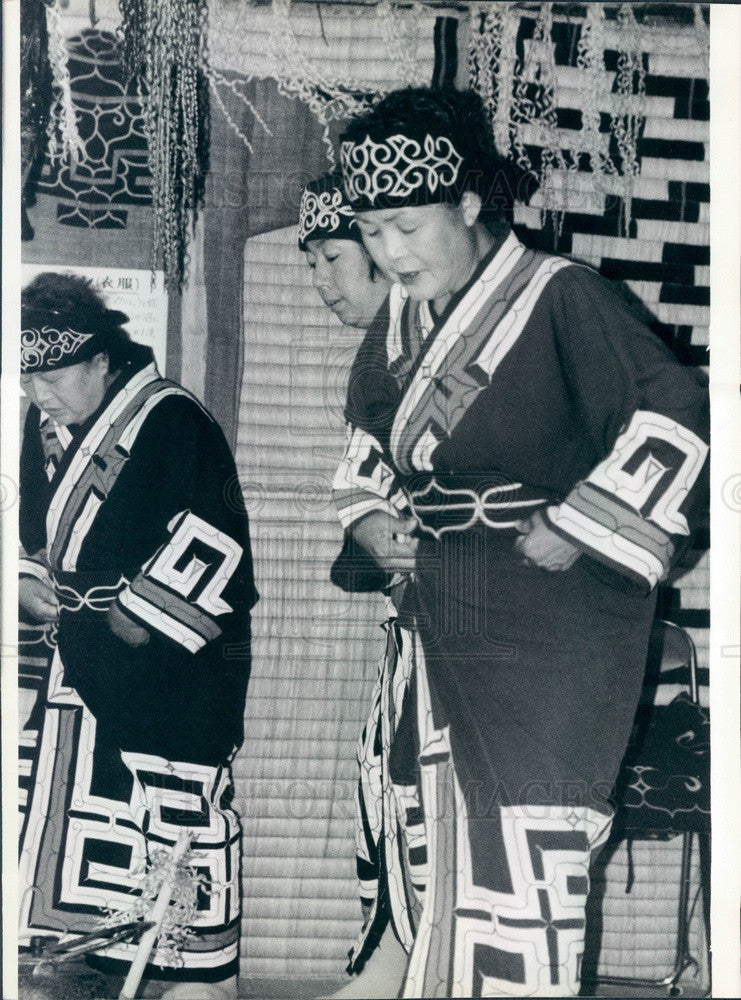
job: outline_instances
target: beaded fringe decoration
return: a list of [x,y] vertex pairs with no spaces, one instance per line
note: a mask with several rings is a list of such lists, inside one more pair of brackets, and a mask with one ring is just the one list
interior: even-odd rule
[[[272,0],[270,33],[258,63],[244,39],[244,25],[250,9],[246,2],[232,3],[227,0],[211,0],[211,31],[217,33],[221,49],[229,47],[229,66],[239,66],[242,80],[268,76],[276,80],[281,93],[292,98],[297,98],[307,105],[321,125],[328,163],[332,168],[337,164],[329,127],[333,121],[348,119],[367,110],[381,98],[385,92],[371,87],[361,79],[335,76],[322,65],[321,52],[310,50],[297,36],[292,19],[293,10],[291,0]],[[417,1],[401,4],[383,0],[375,6],[375,13],[380,22],[395,68],[394,75],[397,87],[428,83],[422,74],[418,57],[420,16],[423,6]],[[249,151],[252,144],[227,111],[224,98],[226,89],[243,102],[266,133],[271,134],[270,128],[239,88],[242,82],[230,78],[210,66],[208,71],[212,94],[231,127]],[[323,5],[317,4],[315,10],[323,30]],[[331,17],[331,4],[325,7]]]
[[[618,48],[616,73],[606,71],[606,4],[586,3],[580,16],[573,14],[573,5],[557,3],[530,4],[525,10],[520,3],[474,3],[469,7],[470,25],[468,54],[470,87],[479,93],[487,110],[498,152],[538,179],[543,220],[550,215],[558,236],[564,212],[582,211],[602,213],[600,206],[606,193],[621,197],[624,207],[623,232],[629,232],[635,183],[641,172],[637,149],[646,114],[645,54],[649,49],[631,3],[609,4],[615,14],[609,47]],[[583,76],[578,88],[582,102],[581,130],[569,129],[567,150],[563,132],[557,125],[555,108],[569,104],[560,100],[552,34],[555,16],[580,21],[576,66]],[[707,60],[709,48],[707,26],[699,3],[694,5],[694,22],[699,52]],[[517,44],[521,23],[523,18],[536,19],[533,35]],[[542,148],[539,166],[532,165],[529,148]],[[601,115],[609,115],[609,131],[600,131]]]
[[291,0],[272,0],[273,25],[268,50],[273,69],[272,75],[278,82],[280,92],[290,97],[297,97],[309,107],[322,125],[324,142],[329,163],[335,167],[334,147],[330,136],[330,123],[335,120],[348,118],[368,109],[370,100],[359,95],[363,89],[358,81],[350,79],[340,81],[332,78],[316,65],[303,53],[290,23]]
[[208,102],[206,33],[208,9],[206,0],[120,0],[122,31],[127,69],[137,78],[143,111],[144,130],[148,141],[154,215],[152,268],[163,267],[167,288],[180,288],[184,278],[188,231],[202,197],[208,163],[209,106]]
[[49,60],[52,70],[55,99],[48,131],[49,144],[48,148],[51,159],[67,157],[76,165],[84,156],[84,145],[80,137],[72,96],[66,43],[60,23],[59,0],[54,0],[46,7]]
[[[21,108],[20,125],[21,163],[21,192],[23,205],[33,202],[33,188],[35,177],[40,167],[47,142],[47,132],[53,100],[51,67],[48,58],[48,33],[45,7],[42,0],[28,0],[21,6],[21,50],[20,83]],[[30,238],[33,232],[27,220],[24,216],[24,239]]]

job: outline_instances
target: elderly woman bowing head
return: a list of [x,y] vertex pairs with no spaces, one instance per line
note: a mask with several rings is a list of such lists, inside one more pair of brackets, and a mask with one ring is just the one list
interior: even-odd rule
[[[345,188],[369,254],[392,280],[388,326],[369,330],[356,358],[347,395],[350,430],[346,452],[334,481],[340,521],[384,569],[413,572],[401,613],[415,616],[415,686],[429,873],[424,905],[403,987],[403,997],[562,996],[578,993],[590,856],[609,833],[612,811],[609,799],[637,706],[655,603],[655,588],[688,540],[705,498],[707,431],[707,391],[634,316],[608,283],[585,265],[527,249],[503,224],[482,223],[482,211],[500,180],[481,103],[471,94],[413,89],[392,93],[347,129],[340,146]],[[413,531],[403,515],[411,506]]]
[[[223,995],[236,994],[240,908],[240,828],[230,804],[230,763],[243,738],[243,716],[250,665],[250,610],[256,601],[248,523],[232,456],[221,429],[192,395],[159,375],[150,349],[129,339],[124,314],[110,308],[82,277],[44,273],[22,290],[21,382],[30,399],[21,455],[20,532],[22,546],[20,600],[23,612],[38,621],[57,621],[57,645],[37,729],[26,734],[37,755],[21,833],[21,936],[24,941],[53,932],[87,934],[111,911],[128,911],[141,888],[145,861],[153,851],[170,849],[188,830],[209,905],[194,910],[189,920],[194,932],[181,947],[179,968],[171,970],[159,952],[152,956],[146,975],[199,982],[220,983]],[[121,943],[94,961],[122,973],[132,961],[133,946]]]

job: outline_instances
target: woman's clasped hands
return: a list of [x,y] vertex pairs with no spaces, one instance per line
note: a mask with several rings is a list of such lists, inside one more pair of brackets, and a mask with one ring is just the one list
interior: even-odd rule
[[389,572],[413,572],[415,568],[418,539],[412,535],[418,524],[414,518],[399,518],[381,511],[373,511],[354,524],[350,529],[355,540],[365,548],[380,568]]
[[519,522],[516,528],[520,535],[514,543],[516,549],[522,557],[524,563],[550,571],[563,571],[569,569],[576,561],[580,553],[580,549],[563,539],[548,526],[542,513],[538,511],[529,518]]

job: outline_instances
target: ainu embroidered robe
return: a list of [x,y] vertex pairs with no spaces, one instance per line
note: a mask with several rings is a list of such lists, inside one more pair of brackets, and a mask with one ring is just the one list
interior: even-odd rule
[[[250,610],[256,601],[247,518],[232,457],[221,430],[199,403],[182,388],[159,377],[149,350],[142,347],[111,385],[98,411],[79,427],[59,427],[33,405],[27,415],[21,461],[21,571],[52,584],[60,604],[57,641],[42,713],[36,711],[25,736],[36,744],[21,834],[22,936],[90,932],[107,909],[126,910],[139,890],[144,864],[158,847],[172,847],[184,825],[193,831],[192,864],[203,877],[194,938],[183,951],[183,978],[220,979],[236,972],[240,909],[240,831],[237,817],[229,807],[231,757],[243,740],[243,715],[250,664]],[[114,600],[122,612],[149,632],[149,642],[134,649],[115,635],[107,623],[107,611]],[[105,954],[114,959],[131,960],[132,946],[117,945]]]
[[[425,905],[403,996],[437,996],[556,995],[577,990],[590,848],[603,839],[611,810],[609,799],[637,706],[655,603],[655,591],[707,509],[707,390],[700,373],[683,368],[603,278],[577,262],[528,250],[511,234],[497,243],[439,317],[428,303],[413,303],[399,286],[392,287],[389,320],[369,329],[351,372],[347,406],[348,444],[333,487],[343,528],[375,510],[405,515],[411,506],[420,526],[415,574],[400,611],[416,619],[420,762],[430,869]],[[570,569],[553,573],[525,563],[515,547],[518,523],[536,512],[581,554]],[[574,852],[572,875],[562,883],[537,862],[541,851]],[[554,935],[548,931],[564,903],[576,922]],[[545,811],[539,819],[526,811],[534,805]],[[518,930],[518,915],[531,921]]]

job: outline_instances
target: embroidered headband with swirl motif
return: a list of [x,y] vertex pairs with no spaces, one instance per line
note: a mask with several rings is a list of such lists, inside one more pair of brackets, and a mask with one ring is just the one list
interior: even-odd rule
[[50,371],[81,363],[106,350],[106,335],[113,329],[128,321],[126,314],[117,310],[107,310],[94,316],[84,309],[73,312],[22,307],[21,352],[21,374],[28,374]]
[[307,184],[302,193],[299,212],[299,222],[298,243],[300,250],[306,250],[306,244],[311,240],[337,239],[361,242],[361,237],[354,219],[354,213],[344,194],[342,176],[338,171],[325,175]]
[[342,139],[340,156],[346,195],[355,212],[456,201],[460,196],[464,159],[448,135],[433,135],[428,132],[419,135],[393,134],[375,138],[368,134],[360,141]]

